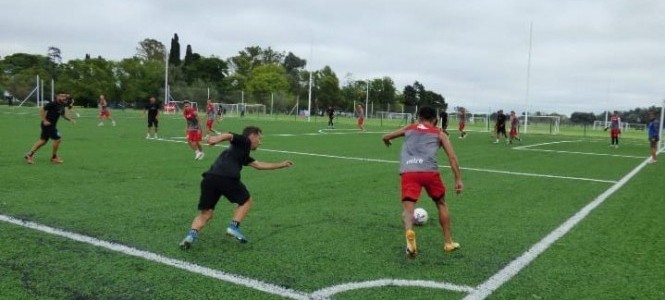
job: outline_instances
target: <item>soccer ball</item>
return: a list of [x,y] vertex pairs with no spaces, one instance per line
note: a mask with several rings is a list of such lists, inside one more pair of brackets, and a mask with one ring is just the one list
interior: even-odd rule
[[428,219],[428,214],[426,210],[422,208],[416,208],[414,211],[414,224],[417,225],[422,225],[426,223]]

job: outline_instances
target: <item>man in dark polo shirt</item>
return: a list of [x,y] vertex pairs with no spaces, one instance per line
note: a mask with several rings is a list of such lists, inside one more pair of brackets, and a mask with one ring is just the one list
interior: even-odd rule
[[48,103],[40,108],[40,116],[41,120],[40,124],[41,130],[41,134],[39,140],[35,143],[31,149],[24,157],[24,158],[28,164],[34,164],[34,155],[41,147],[47,143],[49,139],[54,140],[52,144],[53,148],[51,162],[55,164],[60,164],[64,162],[57,154],[61,140],[61,136],[56,127],[57,123],[61,115],[66,120],[73,124],[76,122],[65,115],[66,102],[69,96],[69,95],[63,92],[59,92],[56,97],[56,100]]

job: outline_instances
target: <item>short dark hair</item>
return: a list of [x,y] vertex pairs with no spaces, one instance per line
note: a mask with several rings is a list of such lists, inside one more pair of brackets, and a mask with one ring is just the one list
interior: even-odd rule
[[244,128],[242,134],[244,136],[251,136],[249,135],[254,134],[258,135],[263,133],[262,132],[260,128],[255,126],[248,126]]
[[424,120],[428,121],[433,122],[437,120],[436,110],[433,108],[429,106],[423,106],[419,108],[418,113],[418,117]]

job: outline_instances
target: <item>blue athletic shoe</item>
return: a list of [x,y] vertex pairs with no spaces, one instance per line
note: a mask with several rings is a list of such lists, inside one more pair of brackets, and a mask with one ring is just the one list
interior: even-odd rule
[[194,235],[189,234],[181,241],[180,245],[179,245],[182,250],[186,250],[190,248],[196,239]]
[[247,241],[244,235],[243,235],[238,227],[232,225],[227,228],[226,233],[227,235],[235,237],[239,242],[243,243],[247,243]]

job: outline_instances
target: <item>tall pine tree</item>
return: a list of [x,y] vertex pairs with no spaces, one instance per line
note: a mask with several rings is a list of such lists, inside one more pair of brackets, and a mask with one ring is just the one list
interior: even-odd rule
[[179,39],[177,33],[175,33],[174,36],[171,41],[171,46],[169,56],[169,62],[171,65],[180,66],[181,62],[180,53],[180,48]]

